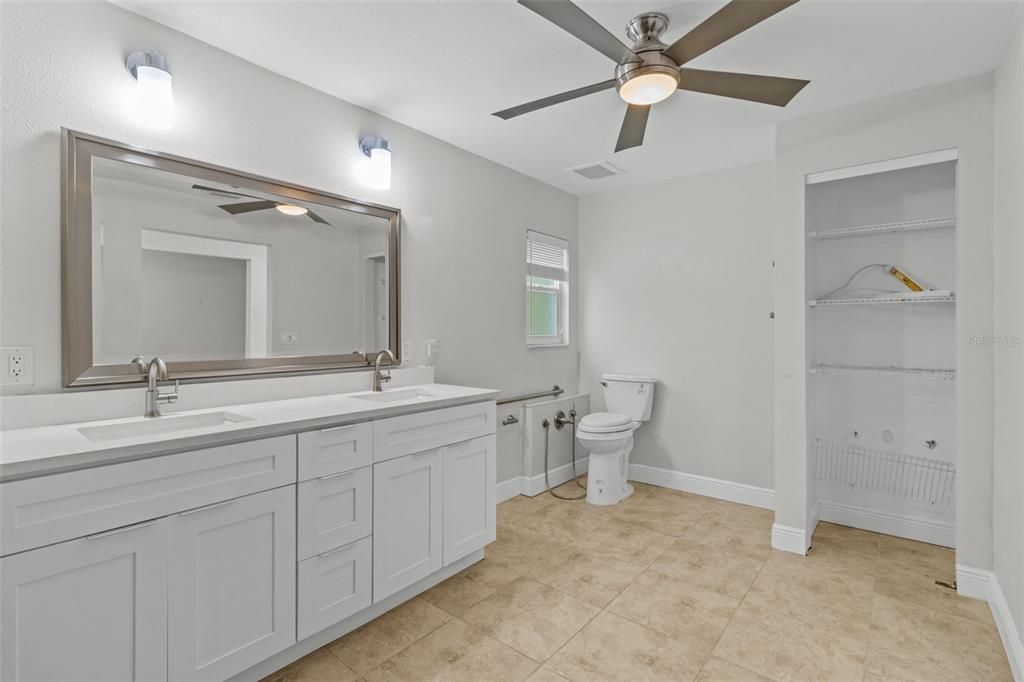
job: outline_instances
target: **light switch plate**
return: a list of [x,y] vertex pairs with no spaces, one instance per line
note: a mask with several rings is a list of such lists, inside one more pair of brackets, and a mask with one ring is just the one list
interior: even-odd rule
[[0,385],[34,385],[34,357],[33,346],[18,346],[16,347],[0,347]]

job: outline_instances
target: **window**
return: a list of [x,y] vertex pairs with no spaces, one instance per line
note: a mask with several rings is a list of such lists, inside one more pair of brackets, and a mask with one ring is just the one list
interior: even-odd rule
[[526,333],[528,346],[543,346],[564,345],[568,343],[568,285],[569,261],[567,241],[528,229],[526,247],[527,272],[526,281]]

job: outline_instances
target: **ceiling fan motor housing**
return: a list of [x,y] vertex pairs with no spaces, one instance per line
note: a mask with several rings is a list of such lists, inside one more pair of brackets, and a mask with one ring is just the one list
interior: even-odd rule
[[615,69],[615,89],[620,90],[625,83],[641,75],[664,74],[672,77],[678,82],[680,76],[679,65],[670,58],[664,55],[662,51],[669,47],[659,39],[669,25],[669,18],[661,13],[644,13],[633,18],[626,28],[626,34],[634,43],[633,51],[642,61],[621,63]]

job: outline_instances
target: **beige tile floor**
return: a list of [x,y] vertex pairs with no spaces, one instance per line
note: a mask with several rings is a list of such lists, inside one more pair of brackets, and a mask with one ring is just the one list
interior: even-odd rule
[[806,557],[772,551],[769,542],[772,513],[763,510],[645,485],[636,485],[636,494],[620,505],[606,509],[544,496],[514,498],[498,506],[498,538],[483,561],[270,677],[272,681],[433,680],[580,682],[584,680],[635,681],[817,680],[1012,681],[999,638],[986,603],[962,598],[934,581],[953,579],[954,561],[952,550],[824,523],[816,530],[813,551]]

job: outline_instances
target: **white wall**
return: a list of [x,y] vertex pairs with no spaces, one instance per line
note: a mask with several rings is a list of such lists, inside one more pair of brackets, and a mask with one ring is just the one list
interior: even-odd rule
[[[61,126],[402,209],[402,334],[412,341],[414,363],[424,362],[423,342],[430,337],[442,341],[438,380],[521,392],[557,384],[574,389],[577,377],[576,341],[569,348],[528,350],[524,341],[524,238],[528,227],[577,241],[577,198],[377,115],[264,70],[203,43],[105,2],[8,2],[2,7],[2,198],[0,242],[0,345],[27,345],[35,347],[35,385],[23,390],[48,393],[60,389],[60,130]],[[174,75],[176,121],[172,131],[156,132],[137,126],[125,107],[134,84],[123,67],[126,54],[137,49],[156,49],[166,56]],[[356,141],[365,134],[384,134],[394,148],[392,190],[371,192],[359,183],[354,167],[361,158]],[[366,68],[357,64],[337,68]]]
[[[1024,260],[1024,7],[1019,7],[1012,40],[995,74],[995,138],[994,331],[995,407],[993,475],[994,571],[1011,611],[1019,637],[1024,638],[1024,418],[1024,278],[1021,271]],[[1017,650],[1024,656],[1023,639]]]
[[992,76],[987,74],[783,122],[777,129],[776,181],[777,185],[774,249],[777,264],[775,271],[775,468],[776,524],[805,529],[813,520],[813,495],[808,494],[811,459],[807,455],[807,330],[804,319],[808,295],[805,265],[804,179],[806,174],[953,147],[959,148],[957,199],[959,218],[957,241],[958,268],[956,341],[957,381],[957,563],[986,570],[992,566],[992,349],[969,344],[970,337],[992,334],[992,190],[993,168],[992,112]]
[[599,376],[606,372],[648,374],[658,378],[651,421],[638,431],[631,462],[762,487],[772,487],[771,296],[771,211],[774,186],[772,162],[767,161],[644,186],[582,197],[580,202],[581,368],[581,390],[591,392],[594,412],[604,408]]

